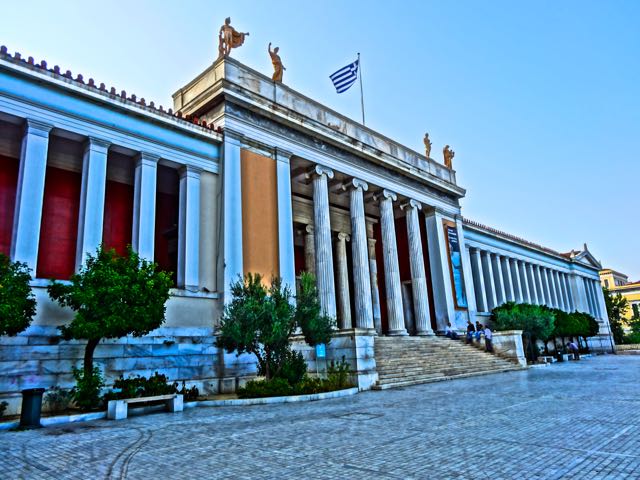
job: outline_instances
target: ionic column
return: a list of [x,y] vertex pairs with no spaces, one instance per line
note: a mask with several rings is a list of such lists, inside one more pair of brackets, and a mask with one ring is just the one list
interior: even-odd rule
[[279,265],[279,273],[284,286],[288,286],[294,295],[296,289],[295,268],[294,245],[292,204],[290,164],[290,153],[277,149],[276,156],[277,192],[278,216]]
[[386,295],[386,301],[388,310],[389,324],[389,335],[407,335],[404,319],[400,276],[397,249],[395,226],[393,207],[393,201],[397,200],[396,194],[385,189],[377,197],[380,203],[380,216],[382,235],[384,268]]
[[372,290],[367,235],[364,207],[364,191],[368,190],[368,185],[360,180],[354,179],[349,183],[350,195],[351,239],[353,279],[354,287],[354,300],[356,323],[356,328],[374,328],[372,305]]
[[47,161],[49,134],[52,127],[39,122],[27,119],[21,149],[18,181],[16,191],[15,205],[10,256],[12,260],[25,263],[32,270],[32,274],[35,278],[37,263]]
[[545,267],[541,267],[541,274],[543,283],[543,287],[545,291],[546,303],[547,306],[552,307],[552,299],[550,289],[549,281],[547,273],[547,269]]
[[494,281],[492,265],[491,258],[491,253],[484,251],[481,257],[483,265],[483,269],[487,298],[487,305],[488,311],[493,310],[497,305],[496,290]]
[[537,304],[541,303],[538,298],[538,294],[536,286],[535,281],[532,264],[527,263],[526,268],[527,276],[529,283],[530,292],[532,296],[532,303]]
[[380,302],[377,265],[375,248],[376,240],[372,238],[368,238],[369,267],[371,284],[371,290],[372,308],[374,328],[380,336],[382,332],[381,311]]
[[514,259],[509,259],[510,267],[514,289],[514,301],[518,303],[523,303],[524,301],[523,290],[521,282],[521,276],[520,271],[519,264],[518,260]]
[[179,172],[179,207],[178,242],[177,285],[186,289],[199,290],[199,276],[200,202],[200,181],[201,169],[190,166],[183,166]]
[[575,303],[574,303],[568,275],[565,273],[563,273],[562,276],[564,287],[566,291],[568,302],[569,311],[572,312],[576,310]]
[[315,251],[314,228],[310,225],[306,225],[304,232],[304,243],[305,265],[305,270],[315,276]]
[[564,306],[565,311],[570,312],[571,312],[571,307],[569,299],[568,293],[564,279],[564,273],[562,272],[558,272],[558,278],[562,295]]
[[346,243],[349,238],[348,234],[341,232],[337,234],[336,251],[336,255],[337,275],[336,279],[337,287],[338,313],[339,323],[340,329],[348,329],[352,328],[348,271]]
[[484,283],[484,275],[480,250],[476,248],[472,248],[470,251],[470,255],[474,284],[474,291],[476,295],[477,310],[480,312],[488,312],[486,291]]
[[143,152],[141,152],[136,160],[134,179],[134,202],[132,242],[132,247],[141,257],[150,261],[154,261],[156,202],[157,165],[160,157]]
[[558,308],[562,310],[566,310],[565,303],[562,293],[558,271],[554,270],[553,271],[554,283],[556,287],[556,291],[559,305]]
[[423,253],[418,212],[423,206],[415,200],[411,200],[401,207],[406,210],[406,219],[409,248],[409,255],[412,283],[413,301],[416,331],[416,335],[434,335],[430,325],[429,310],[429,304]]
[[502,271],[502,276],[504,281],[505,289],[506,301],[511,302],[515,301],[514,287],[511,272],[510,263],[508,257],[500,256],[500,267]]
[[497,305],[500,305],[506,302],[505,284],[502,271],[501,264],[501,255],[495,254],[492,259],[492,263],[495,283],[496,287]]
[[521,284],[523,288],[523,303],[533,303],[532,298],[531,291],[527,274],[526,269],[526,263],[522,261],[518,261],[519,263],[519,269],[521,277]]
[[317,164],[311,175],[313,179],[313,188],[315,241],[316,273],[317,283],[320,303],[323,313],[332,318],[336,318],[336,300],[334,278],[329,204],[328,189],[328,179],[333,178],[334,174],[332,170]]
[[539,300],[542,305],[547,305],[547,299],[546,294],[543,283],[542,278],[541,266],[536,264],[534,268],[535,277],[539,292]]
[[89,136],[85,145],[83,157],[81,187],[76,254],[76,271],[79,271],[89,253],[93,254],[102,242],[107,169],[107,158],[109,143]]

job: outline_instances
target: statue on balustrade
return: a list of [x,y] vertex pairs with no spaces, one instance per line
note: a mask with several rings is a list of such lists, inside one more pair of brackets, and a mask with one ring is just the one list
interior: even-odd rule
[[443,150],[444,164],[448,169],[452,169],[452,161],[455,155],[455,152],[451,150],[450,146],[446,145]]
[[275,47],[272,51],[271,46],[271,41],[268,46],[268,51],[270,55],[274,70],[274,72],[271,79],[275,82],[281,83],[283,78],[283,71],[286,70],[282,63],[280,56],[278,55],[279,47]]
[[220,29],[219,34],[219,46],[218,48],[219,54],[218,58],[225,57],[229,55],[232,48],[236,48],[243,45],[245,38],[249,33],[244,33],[238,32],[230,25],[231,19],[227,17],[224,24]]
[[430,158],[431,149],[432,147],[432,143],[429,138],[429,133],[425,133],[424,139],[423,140],[425,148],[425,157]]

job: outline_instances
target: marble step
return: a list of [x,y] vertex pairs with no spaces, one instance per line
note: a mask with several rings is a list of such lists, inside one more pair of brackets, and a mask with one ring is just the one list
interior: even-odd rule
[[434,375],[428,375],[422,378],[414,378],[391,382],[379,383],[372,387],[373,390],[381,390],[428,383],[439,381],[450,380],[491,374],[519,370],[517,366],[501,369],[497,369],[452,375],[447,376],[442,373]]

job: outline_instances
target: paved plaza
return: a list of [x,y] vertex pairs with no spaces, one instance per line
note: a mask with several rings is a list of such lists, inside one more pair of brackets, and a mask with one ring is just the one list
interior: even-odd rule
[[640,356],[602,356],[573,363],[377,392],[366,392],[352,397],[318,402],[244,407],[198,408],[175,414],[160,413],[134,417],[122,422],[98,421],[23,432],[0,432],[0,477],[4,479],[24,478],[51,479],[162,479],[166,478],[275,479],[288,478],[333,479],[478,478],[487,479],[640,478]]

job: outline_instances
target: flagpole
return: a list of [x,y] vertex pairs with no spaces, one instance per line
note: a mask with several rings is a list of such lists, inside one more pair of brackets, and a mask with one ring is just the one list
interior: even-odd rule
[[363,97],[362,76],[362,66],[360,60],[360,53],[358,53],[358,65],[359,73],[358,78],[359,76],[361,95],[361,102],[362,120],[363,126],[366,126],[365,121],[364,101]]

